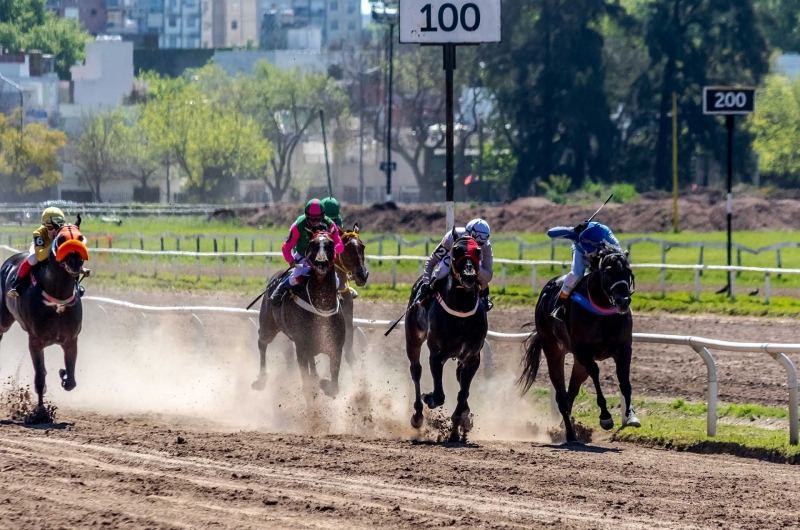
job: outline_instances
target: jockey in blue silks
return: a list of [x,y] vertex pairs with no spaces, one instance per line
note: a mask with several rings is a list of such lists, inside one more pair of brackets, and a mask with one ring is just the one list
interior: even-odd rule
[[608,227],[598,222],[584,222],[574,227],[556,227],[549,230],[546,234],[551,238],[563,238],[571,240],[573,244],[572,252],[573,256],[571,270],[566,276],[551,316],[562,321],[566,301],[575,287],[591,265],[592,260],[605,242],[620,248],[619,242]]

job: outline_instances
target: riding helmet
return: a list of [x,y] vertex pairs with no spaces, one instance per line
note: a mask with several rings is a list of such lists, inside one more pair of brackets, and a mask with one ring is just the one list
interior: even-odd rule
[[478,218],[470,221],[466,226],[466,231],[478,244],[483,245],[489,240],[490,234],[490,228],[488,223],[482,219]]
[[50,229],[62,227],[65,223],[65,217],[62,211],[56,207],[48,207],[43,213],[41,219],[41,224]]
[[595,222],[590,222],[587,228],[580,234],[579,239],[581,245],[584,251],[591,253],[597,250],[597,248],[604,240],[605,242],[610,232],[610,231],[605,225]]
[[335,198],[331,197],[327,197],[321,201],[323,206],[325,215],[332,219],[336,218],[340,213],[340,206],[338,202]]
[[304,212],[306,216],[318,217],[322,217],[324,214],[324,209],[320,200],[316,199],[310,199],[305,206]]

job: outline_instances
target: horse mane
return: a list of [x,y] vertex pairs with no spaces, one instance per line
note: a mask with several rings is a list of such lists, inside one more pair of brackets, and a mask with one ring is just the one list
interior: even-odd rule
[[598,266],[607,258],[614,257],[618,257],[622,258],[625,265],[628,265],[628,257],[626,251],[604,240],[599,246],[599,248],[595,258]]

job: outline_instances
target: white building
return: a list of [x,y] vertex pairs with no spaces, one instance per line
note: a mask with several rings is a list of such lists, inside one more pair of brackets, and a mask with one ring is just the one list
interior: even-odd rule
[[43,55],[39,52],[32,52],[28,54],[8,54],[0,55],[0,74],[5,80],[0,88],[0,109],[9,114],[20,105],[20,90],[22,94],[22,100],[26,123],[35,121],[55,123],[58,117],[59,109],[59,82],[57,74],[53,71],[54,61],[52,55]]
[[134,83],[133,60],[133,43],[120,40],[99,37],[96,41],[86,43],[86,58],[84,64],[73,66],[71,71],[74,88],[74,99],[72,103],[84,111],[107,107],[115,107],[121,104],[125,96],[131,92]]

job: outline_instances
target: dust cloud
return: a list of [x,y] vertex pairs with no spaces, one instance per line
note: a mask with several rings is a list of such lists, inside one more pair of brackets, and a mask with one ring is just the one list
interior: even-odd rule
[[[109,414],[188,416],[197,419],[197,427],[230,430],[264,430],[311,434],[353,434],[377,438],[436,439],[435,430],[428,426],[417,432],[411,426],[413,387],[399,329],[388,340],[380,333],[369,334],[368,351],[356,351],[357,360],[353,367],[342,361],[339,397],[332,399],[317,391],[311,398],[304,394],[293,352],[288,363],[284,351],[293,347],[280,335],[267,352],[267,388],[260,392],[250,389],[259,367],[255,325],[249,320],[219,315],[201,316],[202,322],[186,315],[141,315],[107,307],[107,314],[92,303],[84,303],[84,327],[80,337],[75,390],[68,393],[59,388],[58,370],[63,367],[63,354],[58,346],[47,348],[48,398],[60,407],[62,421],[69,421],[69,409]],[[534,406],[530,399],[518,397],[513,369],[496,370],[491,380],[481,370],[473,381],[470,401],[475,427],[469,436],[470,440],[511,440],[550,441],[545,431],[552,426],[547,412]],[[27,350],[27,336],[16,324],[5,336],[0,347],[0,378],[14,377],[19,385],[33,385],[33,371]],[[445,365],[445,389],[447,400],[441,413],[425,410],[426,417],[449,417],[456,405],[455,361]],[[433,390],[426,350],[423,350],[423,392]],[[330,377],[327,356],[317,356],[317,369],[321,379]]]

